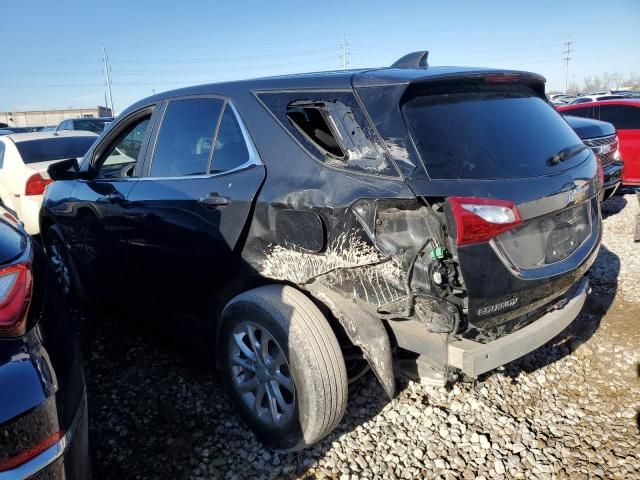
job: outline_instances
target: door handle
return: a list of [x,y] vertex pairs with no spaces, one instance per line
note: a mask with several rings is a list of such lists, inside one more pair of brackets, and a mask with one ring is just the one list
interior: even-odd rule
[[211,193],[206,196],[199,199],[199,203],[209,207],[227,206],[230,202],[230,199],[226,197],[221,196],[216,193]]
[[124,195],[123,195],[119,192],[113,192],[101,197],[100,197],[96,200],[99,202],[105,203],[109,203],[113,204],[119,202],[123,202],[125,199]]

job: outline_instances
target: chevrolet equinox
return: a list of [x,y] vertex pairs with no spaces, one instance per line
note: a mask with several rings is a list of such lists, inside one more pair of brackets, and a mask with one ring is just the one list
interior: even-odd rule
[[243,419],[267,446],[294,451],[315,443],[334,429],[345,412],[348,382],[370,367],[389,396],[396,395],[395,376],[410,360],[419,374],[434,379],[473,378],[526,354],[553,338],[575,319],[590,289],[584,275],[597,254],[601,236],[600,195],[602,173],[595,156],[545,98],[545,78],[532,73],[479,68],[429,67],[426,51],[406,55],[389,68],[303,74],[198,86],[159,94],[132,105],[110,125],[81,161],[65,160],[48,168],[54,183],[48,186],[40,220],[44,243],[63,290],[74,300],[101,298],[140,310],[151,326],[211,352]]

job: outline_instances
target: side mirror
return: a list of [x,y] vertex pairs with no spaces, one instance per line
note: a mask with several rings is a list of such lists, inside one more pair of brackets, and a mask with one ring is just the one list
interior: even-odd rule
[[48,167],[47,172],[50,178],[55,181],[66,180],[74,180],[79,178],[79,165],[77,159],[72,158],[53,163]]

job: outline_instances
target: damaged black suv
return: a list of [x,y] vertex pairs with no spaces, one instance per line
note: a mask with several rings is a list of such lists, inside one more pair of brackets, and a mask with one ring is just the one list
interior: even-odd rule
[[76,300],[102,298],[138,309],[151,326],[210,350],[245,421],[268,446],[296,450],[317,442],[337,425],[345,410],[348,382],[368,364],[390,397],[395,394],[395,374],[412,364],[417,374],[441,380],[475,377],[519,357],[552,339],[578,315],[589,289],[585,274],[597,253],[601,239],[600,174],[596,158],[545,98],[544,78],[533,73],[475,68],[428,67],[424,51],[405,56],[389,68],[307,74],[198,86],[160,94],[138,102],[119,115],[79,164],[73,159],[53,165],[41,215],[41,233],[63,289]]

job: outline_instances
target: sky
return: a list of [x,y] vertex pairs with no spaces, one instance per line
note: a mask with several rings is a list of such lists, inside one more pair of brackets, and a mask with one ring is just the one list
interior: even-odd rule
[[569,34],[573,43],[568,78],[581,84],[583,77],[605,73],[640,73],[640,0],[574,1],[407,1],[283,1],[142,0],[74,1],[31,0],[6,2],[2,9],[0,64],[0,111],[92,107],[105,104],[105,84],[102,59],[103,46],[109,58],[113,101],[117,113],[138,100],[158,92],[188,85],[281,74],[342,68],[340,45],[346,36],[348,68],[387,66],[410,51],[429,50],[430,65],[462,65],[513,68],[537,72],[547,77],[547,90],[562,90],[564,83],[563,43]]

